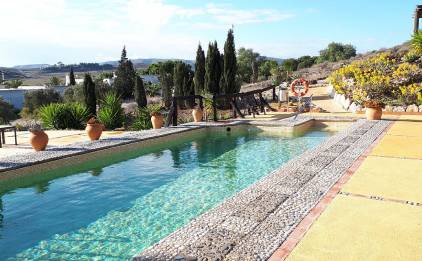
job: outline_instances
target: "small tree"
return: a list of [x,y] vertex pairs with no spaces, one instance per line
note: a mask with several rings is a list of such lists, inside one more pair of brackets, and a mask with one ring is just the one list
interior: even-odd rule
[[117,76],[114,82],[114,87],[118,93],[122,98],[128,98],[133,97],[134,86],[135,86],[136,73],[132,63],[127,57],[126,55],[126,51],[125,46],[122,51],[121,58],[120,62],[119,60],[119,65],[116,72],[116,76]]
[[96,100],[95,89],[95,85],[90,75],[91,74],[85,74],[83,86],[84,94],[84,101],[87,108],[89,112],[92,116],[95,116],[96,114]]
[[134,92],[135,100],[138,105],[139,108],[143,108],[147,106],[147,99],[146,95],[143,81],[141,77],[140,76],[136,76],[135,88]]
[[205,55],[203,50],[200,44],[198,46],[196,57],[195,68],[194,81],[195,89],[195,93],[199,94],[203,92],[204,91],[205,79]]
[[51,86],[57,86],[62,84],[62,81],[60,80],[61,79],[55,76],[54,76],[50,78],[48,84],[46,85]]
[[73,67],[71,67],[69,75],[69,81],[70,79],[69,85],[72,86],[76,85],[75,75],[74,74]]

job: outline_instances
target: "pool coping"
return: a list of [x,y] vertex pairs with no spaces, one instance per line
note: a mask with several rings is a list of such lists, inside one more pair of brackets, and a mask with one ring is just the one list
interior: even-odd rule
[[358,118],[350,127],[334,135],[316,147],[291,160],[265,177],[192,220],[187,224],[132,258],[137,261],[168,260],[267,260],[282,244],[296,227],[321,200],[360,156],[368,149],[391,123],[387,121],[369,121]]
[[61,162],[70,165],[76,163],[80,160],[88,160],[102,153],[112,153],[124,148],[126,146],[138,146],[153,140],[156,141],[162,138],[195,130],[207,128],[242,125],[263,126],[272,126],[285,127],[293,131],[295,128],[309,124],[316,120],[333,121],[354,121],[354,118],[334,117],[316,117],[300,115],[296,117],[293,116],[279,120],[261,120],[257,121],[251,120],[238,120],[215,122],[210,122],[188,123],[173,127],[147,130],[122,134],[95,141],[89,141],[77,142],[72,144],[48,148],[46,151],[36,152],[32,152],[0,158],[0,180],[13,178],[24,175],[28,172],[41,171],[59,167]]

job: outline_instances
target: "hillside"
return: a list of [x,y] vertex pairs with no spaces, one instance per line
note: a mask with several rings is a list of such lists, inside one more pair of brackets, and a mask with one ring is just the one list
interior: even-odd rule
[[294,73],[312,82],[325,79],[334,71],[344,66],[349,64],[354,61],[365,60],[369,58],[377,55],[383,52],[389,51],[394,53],[399,52],[404,52],[409,50],[410,44],[407,42],[400,45],[390,48],[382,49],[375,51],[369,52],[364,54],[360,54],[350,59],[337,62],[325,62],[320,64],[316,64],[309,68],[300,69]]

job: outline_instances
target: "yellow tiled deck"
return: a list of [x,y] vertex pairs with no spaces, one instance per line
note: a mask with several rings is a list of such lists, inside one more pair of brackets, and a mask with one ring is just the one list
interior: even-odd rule
[[[422,260],[422,205],[415,205],[422,202],[422,116],[399,116],[399,121],[395,122],[385,135],[342,189],[343,195],[338,195],[316,221],[288,257],[287,260]],[[378,200],[373,197],[379,197],[385,200]],[[413,201],[413,205],[404,203]]]

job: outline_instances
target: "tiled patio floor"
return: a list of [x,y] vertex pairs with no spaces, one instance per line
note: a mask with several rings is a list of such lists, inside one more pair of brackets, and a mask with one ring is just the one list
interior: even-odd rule
[[422,195],[421,191],[422,183],[422,116],[401,116],[387,132],[347,183],[342,187],[341,191],[311,227],[286,259],[288,260],[422,260]]

